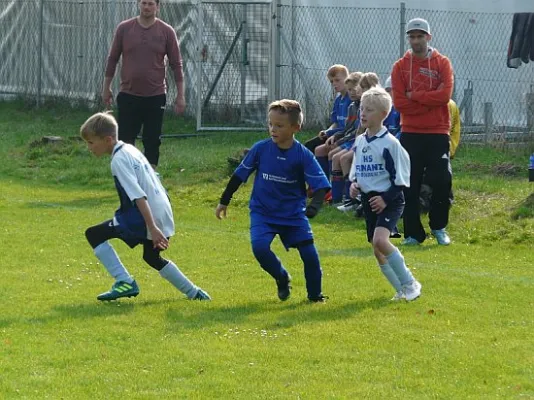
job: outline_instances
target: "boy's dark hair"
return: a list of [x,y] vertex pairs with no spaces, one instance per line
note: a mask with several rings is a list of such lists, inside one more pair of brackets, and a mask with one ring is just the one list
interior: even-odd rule
[[117,139],[118,125],[110,111],[103,112],[97,113],[88,118],[80,128],[80,134],[84,139],[88,139],[89,137],[94,136],[101,138],[108,136],[111,136]]
[[293,100],[285,99],[272,102],[269,106],[268,111],[269,112],[273,110],[277,111],[283,114],[287,114],[289,118],[290,123],[294,125],[302,125],[303,121],[303,113],[300,105],[297,101]]

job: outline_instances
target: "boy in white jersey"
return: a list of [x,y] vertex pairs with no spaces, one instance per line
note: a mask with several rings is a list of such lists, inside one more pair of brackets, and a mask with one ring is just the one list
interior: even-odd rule
[[139,293],[139,287],[107,240],[118,237],[132,248],[143,243],[143,259],[163,277],[190,299],[201,300],[210,300],[209,295],[190,281],[178,268],[174,263],[161,257],[160,252],[168,248],[170,238],[174,233],[174,225],[172,209],[167,194],[155,172],[143,154],[133,146],[117,140],[117,123],[110,113],[97,113],[89,118],[81,127],[80,132],[90,151],[97,157],[107,154],[111,154],[111,169],[120,201],[120,206],[112,219],[87,229],[85,234],[97,257],[115,280],[110,291],[100,294],[97,299],[103,301],[115,300],[122,297],[136,297]]
[[407,267],[401,253],[390,241],[390,235],[402,214],[404,207],[403,187],[409,187],[410,177],[410,158],[398,140],[383,126],[383,122],[391,110],[392,102],[390,95],[382,88],[375,87],[365,92],[362,96],[360,110],[361,127],[367,130],[356,138],[353,161],[350,174],[352,184],[350,190],[351,197],[355,197],[360,193],[366,221],[368,241],[372,243],[375,256],[384,275],[395,289],[396,293],[392,300],[414,300],[420,296],[422,286],[413,276]]

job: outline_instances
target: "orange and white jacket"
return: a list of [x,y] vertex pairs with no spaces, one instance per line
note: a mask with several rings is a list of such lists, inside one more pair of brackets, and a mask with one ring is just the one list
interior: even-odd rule
[[[415,57],[410,50],[405,53],[404,57],[400,59],[394,64],[391,76],[392,82],[392,94],[394,106],[401,113],[401,131],[409,133],[449,134],[450,126],[450,120],[448,104],[452,94],[454,81],[452,66],[450,60],[435,49],[430,48],[427,57],[423,59]],[[406,92],[411,92],[411,98],[407,97]]]

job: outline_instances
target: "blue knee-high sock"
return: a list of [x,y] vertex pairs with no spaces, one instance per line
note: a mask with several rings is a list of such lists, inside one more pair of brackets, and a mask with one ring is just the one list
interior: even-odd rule
[[397,276],[401,284],[402,285],[406,285],[411,283],[415,280],[410,270],[406,266],[404,258],[400,252],[396,247],[395,249],[390,255],[386,256],[388,263]]
[[402,286],[396,274],[393,270],[390,265],[386,263],[387,264],[379,265],[379,266],[383,274],[387,279],[389,282],[395,289],[398,292],[402,290]]
[[321,268],[318,254],[314,244],[310,244],[299,247],[298,249],[301,258],[304,264],[304,271],[306,282],[306,286],[309,300],[310,299],[318,298],[322,293],[322,270]]
[[282,265],[280,259],[271,251],[270,247],[270,243],[252,242],[252,249],[255,257],[259,263],[262,268],[268,273],[276,280],[287,279],[289,275]]
[[327,156],[322,156],[320,157],[316,157],[317,160],[323,171],[327,177],[329,176],[329,172],[330,170],[329,165],[329,161]]
[[338,170],[334,170],[333,172],[332,170],[331,180],[331,184],[332,188],[331,190],[332,196],[332,203],[338,203],[342,201],[344,183],[342,175],[342,171]]

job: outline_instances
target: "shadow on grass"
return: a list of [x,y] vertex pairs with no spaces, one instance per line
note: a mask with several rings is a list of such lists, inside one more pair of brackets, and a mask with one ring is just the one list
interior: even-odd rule
[[306,300],[302,301],[282,303],[276,301],[250,302],[246,304],[218,306],[214,307],[210,304],[210,308],[202,309],[197,312],[193,312],[189,309],[185,310],[176,309],[168,310],[167,315],[168,320],[175,323],[170,325],[173,331],[196,330],[219,324],[234,326],[245,323],[251,323],[258,324],[257,319],[251,317],[263,314],[276,313],[276,322],[271,322],[267,325],[263,325],[261,329],[283,329],[298,325],[314,324],[320,322],[351,319],[364,310],[370,309],[375,310],[392,304],[386,296],[363,301],[349,302],[345,301],[338,303],[331,300],[325,304],[319,303],[311,303]]
[[86,320],[92,318],[99,318],[111,316],[125,315],[134,312],[136,308],[169,304],[176,303],[176,298],[168,298],[170,299],[148,300],[138,300],[122,299],[117,301],[103,302],[94,302],[82,304],[57,305],[51,308],[46,315],[38,317],[23,317],[0,318],[0,329],[8,327],[15,324],[40,325],[67,319],[73,319]]
[[104,204],[112,201],[115,203],[117,202],[117,198],[116,193],[112,195],[93,197],[81,198],[65,201],[56,201],[52,202],[46,201],[39,201],[27,202],[26,205],[27,208],[39,209],[56,208],[74,209],[87,208],[91,208],[98,204]]

